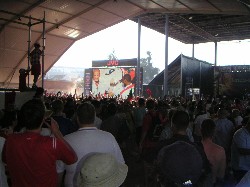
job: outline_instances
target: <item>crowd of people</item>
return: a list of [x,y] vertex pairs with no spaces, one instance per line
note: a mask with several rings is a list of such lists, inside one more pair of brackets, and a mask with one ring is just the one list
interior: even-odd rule
[[134,186],[147,186],[151,187],[158,186],[195,186],[199,187],[226,186],[235,186],[239,187],[250,186],[249,175],[250,171],[250,100],[231,99],[225,97],[217,98],[209,97],[194,101],[181,97],[148,98],[138,97],[124,100],[118,98],[85,96],[77,99],[70,95],[66,97],[59,94],[44,94],[42,87],[37,89],[37,94],[22,106],[20,110],[15,110],[10,107],[0,112],[0,149],[2,156],[0,163],[0,186],[6,187],[33,186],[46,187],[50,186],[81,187],[105,186],[110,187],[126,186],[127,176],[130,171],[129,157],[133,157],[138,162],[142,163],[144,167],[143,175],[145,179],[142,184],[134,184]]

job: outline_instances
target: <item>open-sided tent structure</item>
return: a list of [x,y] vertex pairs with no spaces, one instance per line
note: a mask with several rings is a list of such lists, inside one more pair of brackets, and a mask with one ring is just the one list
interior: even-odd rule
[[[212,95],[234,97],[249,97],[250,91],[250,65],[242,65],[220,66],[214,66],[213,64],[190,57],[181,54],[172,62],[168,66],[168,83],[169,87],[167,95],[182,96],[191,96],[196,95],[198,98],[202,96]],[[164,71],[162,71],[147,85],[143,85],[143,95],[149,97],[148,90],[153,90],[152,95],[154,97],[162,97],[163,95],[164,75]]]
[[[142,25],[149,27],[158,31],[164,33],[164,15],[169,14],[169,36],[185,43],[196,43],[237,39],[244,39],[250,37],[250,21],[249,0],[184,0],[8,0],[0,1],[0,87],[7,88],[18,87],[19,68],[27,69],[27,59],[29,28],[28,24],[30,17],[38,19],[43,19],[45,11],[45,20],[46,22],[44,31],[46,35],[45,61],[44,68],[46,73],[68,48],[70,48],[74,42],[104,29],[115,24],[127,19],[131,19],[136,21],[140,16]],[[31,47],[36,41],[41,42],[42,38],[43,28],[42,24],[37,24],[31,27]],[[32,19],[32,23],[36,22]]]

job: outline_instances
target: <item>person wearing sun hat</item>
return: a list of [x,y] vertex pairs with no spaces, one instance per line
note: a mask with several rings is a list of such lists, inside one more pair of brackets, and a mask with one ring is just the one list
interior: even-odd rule
[[112,154],[108,153],[93,153],[88,155],[84,158],[80,167],[80,172],[78,173],[77,180],[77,185],[75,186],[82,187],[118,187],[125,181],[127,174],[128,170],[128,166],[126,164],[118,162],[117,160]]
[[[87,102],[84,102],[77,107],[76,114],[76,119],[78,124],[80,128],[77,131],[67,135],[63,138],[70,144],[76,153],[79,159],[75,164],[71,164],[69,165],[59,161],[57,165],[57,171],[59,175],[59,183],[64,183],[64,187],[71,187],[73,186],[76,173],[78,170],[79,161],[87,155],[94,152],[104,153],[108,153],[113,155],[119,163],[125,163],[121,150],[115,138],[111,133],[97,129],[94,123],[95,117],[95,109],[93,105]],[[65,176],[64,174],[65,171]]]

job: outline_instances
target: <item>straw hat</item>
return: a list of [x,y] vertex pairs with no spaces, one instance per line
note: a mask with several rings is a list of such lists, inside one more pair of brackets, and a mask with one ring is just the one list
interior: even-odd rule
[[120,163],[116,160],[114,156],[108,153],[94,153],[89,156],[83,161],[82,165],[81,170],[77,178],[77,186],[82,187],[117,187],[121,185],[124,181],[127,175],[128,169],[127,165],[122,163]]

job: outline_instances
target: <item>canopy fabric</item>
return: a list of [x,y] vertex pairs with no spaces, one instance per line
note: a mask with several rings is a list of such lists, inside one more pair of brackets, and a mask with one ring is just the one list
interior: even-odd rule
[[[218,41],[236,39],[245,39],[250,37],[249,0],[241,0],[237,1],[233,0],[164,0],[16,0],[0,1],[0,87],[5,88],[17,88],[19,81],[19,69],[28,67],[28,50],[29,30],[28,24],[31,19],[31,30],[31,50],[35,42],[42,44],[43,23],[42,22],[45,13],[45,34],[46,38],[45,47],[45,65],[44,69],[46,73],[69,48],[78,40],[86,37],[120,22],[129,19],[136,21],[141,17],[143,25],[164,33],[164,17],[167,13],[170,17],[170,29],[169,36],[185,43],[198,43],[212,41]],[[221,22],[221,27],[215,25]],[[229,25],[233,22],[236,26]],[[210,21],[211,17],[215,21]],[[219,35],[223,31],[224,35]]]

